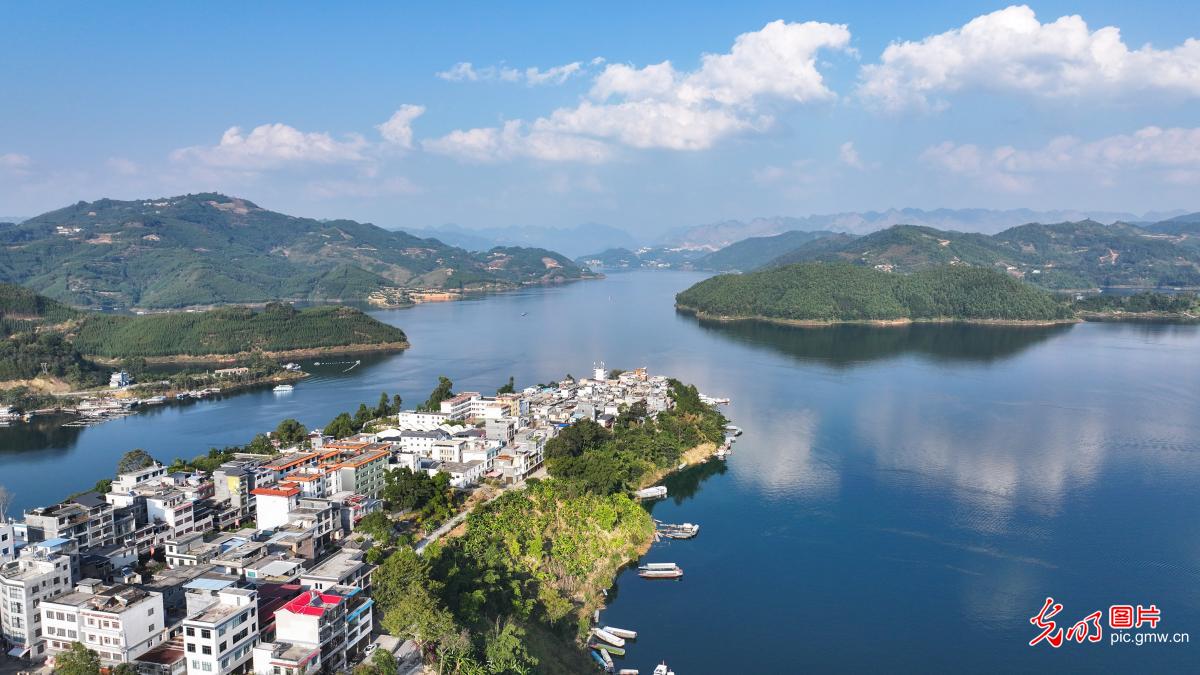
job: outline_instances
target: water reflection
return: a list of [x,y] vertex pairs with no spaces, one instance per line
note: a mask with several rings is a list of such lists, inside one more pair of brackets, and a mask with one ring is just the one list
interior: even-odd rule
[[916,324],[905,326],[881,328],[857,325],[844,325],[825,327],[797,327],[755,322],[730,323],[699,320],[701,329],[745,344],[772,349],[802,361],[813,361],[840,368],[911,354],[927,357],[935,361],[970,361],[987,363],[1012,357],[1033,346],[1071,331],[1072,325],[1040,326],[995,326],[952,324]]

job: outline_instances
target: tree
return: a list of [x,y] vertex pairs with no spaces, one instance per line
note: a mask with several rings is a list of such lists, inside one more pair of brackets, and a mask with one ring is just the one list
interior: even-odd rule
[[398,675],[399,671],[399,666],[394,656],[391,652],[384,649],[378,649],[374,653],[369,661],[362,664],[355,668],[354,675]]
[[371,537],[381,547],[390,547],[394,539],[394,526],[390,518],[381,511],[376,511],[365,516],[356,524],[355,529]]
[[2,485],[0,485],[0,522],[4,522],[6,517],[6,512],[13,499],[12,493]]
[[343,412],[336,417],[323,429],[323,433],[331,436],[336,439],[345,438],[357,433],[353,420],[348,413]]
[[533,668],[539,661],[526,650],[525,630],[509,618],[502,621],[498,618],[496,623],[486,636],[484,652],[488,669],[493,673],[526,673],[533,672]]
[[[253,454],[266,455],[272,455],[278,452],[271,440],[266,434],[258,433],[246,447],[246,451]],[[212,454],[210,458],[217,459]]]
[[273,433],[274,437],[285,447],[300,444],[307,438],[307,430],[303,425],[293,418],[289,418],[281,421]]
[[137,675],[137,670],[132,665],[125,663],[116,665],[110,672],[110,675]]
[[437,412],[440,408],[441,402],[454,396],[452,389],[454,384],[450,379],[444,376],[439,376],[439,383],[431,393],[426,402],[420,406],[420,410],[430,412]]
[[509,394],[514,393],[515,389],[514,382],[514,377],[510,376],[506,384],[497,389],[497,395],[504,394]]
[[402,406],[403,400],[400,394],[393,394],[393,406],[392,413],[397,414],[402,410]]
[[361,430],[366,424],[375,418],[375,411],[367,406],[366,404],[360,404],[354,418],[354,423],[356,432]]
[[55,665],[54,672],[59,675],[100,675],[100,660],[97,652],[88,649],[82,644],[74,641],[67,650],[55,657]]
[[390,404],[389,398],[386,392],[382,392],[378,403],[376,407],[375,414],[376,417],[384,417],[392,412]]
[[157,461],[148,453],[144,449],[136,448],[125,453],[120,459],[117,465],[117,474],[128,473],[156,465]]

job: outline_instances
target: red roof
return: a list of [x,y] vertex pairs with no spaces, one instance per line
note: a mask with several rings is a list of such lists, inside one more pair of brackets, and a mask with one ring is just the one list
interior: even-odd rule
[[251,494],[262,496],[268,496],[289,497],[297,495],[300,493],[299,487],[290,486],[285,488],[272,488],[262,487],[254,489]]
[[343,602],[343,597],[335,594],[321,593],[314,590],[310,590],[303,593],[284,605],[283,609],[292,613],[313,616],[322,616],[327,606],[335,606]]

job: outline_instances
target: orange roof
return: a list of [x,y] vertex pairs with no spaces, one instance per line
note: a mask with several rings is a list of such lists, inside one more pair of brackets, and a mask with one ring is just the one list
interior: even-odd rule
[[275,461],[267,464],[265,468],[277,471],[284,471],[303,464],[312,460],[316,455],[309,453],[302,453],[295,456],[296,458],[282,457]]
[[342,440],[323,444],[323,448],[342,450],[359,450],[371,444],[368,441],[352,441]]
[[356,468],[388,456],[389,452],[385,450],[370,452],[366,452],[351,458],[344,462],[338,465],[338,468]]
[[300,474],[302,473],[295,473],[285,476],[285,480],[292,482],[310,482],[318,480],[322,477],[318,474],[308,473]]
[[269,488],[263,487],[257,488],[250,493],[261,496],[270,496],[289,497],[298,495],[300,491],[298,487],[292,486],[284,488]]

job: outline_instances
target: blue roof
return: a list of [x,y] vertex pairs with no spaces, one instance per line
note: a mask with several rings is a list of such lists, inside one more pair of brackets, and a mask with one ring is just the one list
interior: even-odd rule
[[223,579],[197,578],[184,585],[184,588],[201,590],[216,591],[229,587],[235,583],[233,580]]
[[71,539],[67,538],[56,537],[56,538],[47,539],[39,543],[42,546],[49,548],[59,547],[67,544],[71,542]]

